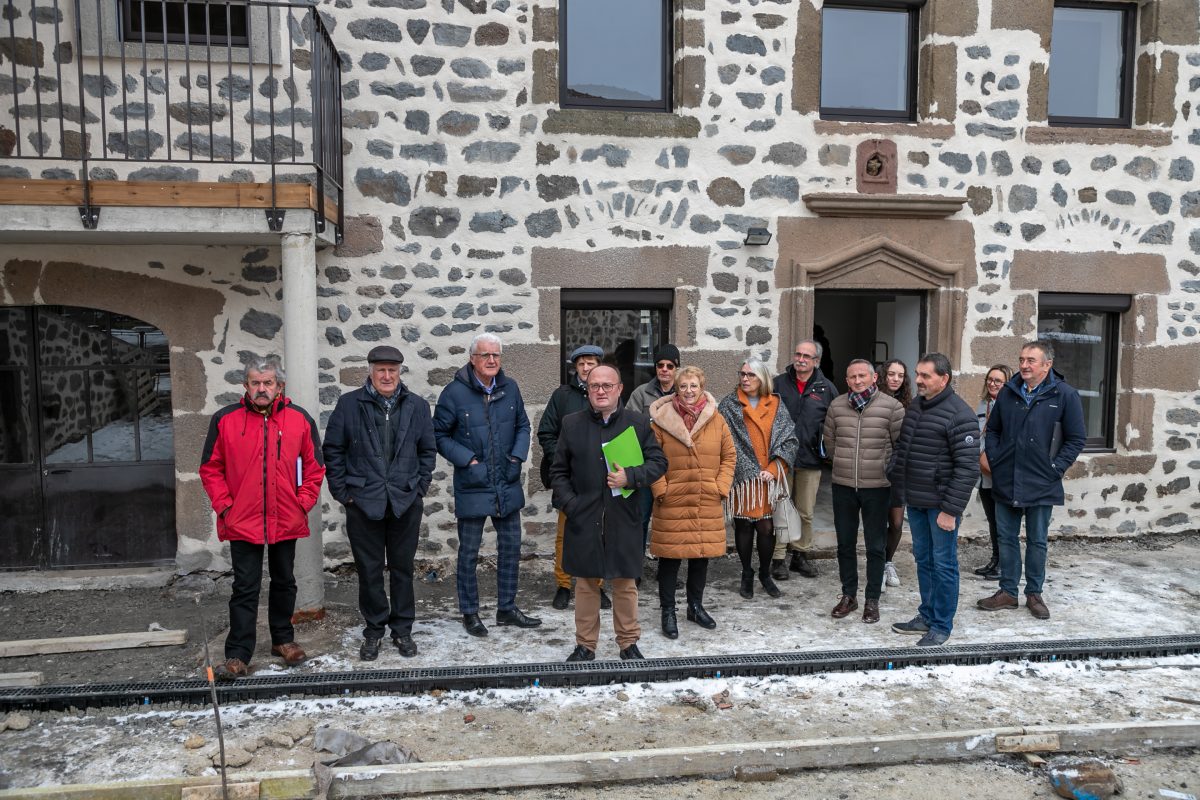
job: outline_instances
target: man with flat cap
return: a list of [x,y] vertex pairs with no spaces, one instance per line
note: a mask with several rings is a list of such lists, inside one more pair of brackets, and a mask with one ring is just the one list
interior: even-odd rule
[[[360,659],[373,662],[378,656],[382,637],[387,628],[401,656],[412,657],[419,651],[411,635],[415,614],[413,571],[425,496],[431,481],[437,453],[430,406],[423,398],[411,392],[399,378],[404,357],[396,347],[383,345],[372,348],[366,357],[371,369],[364,386],[341,396],[329,420],[323,450],[327,467],[327,479],[332,496],[345,507],[347,532],[359,579],[359,607],[365,623]],[[392,598],[385,594],[383,572],[387,565]]]
[[[540,469],[540,475],[543,486],[550,488],[550,467],[554,459],[563,419],[567,415],[589,408],[587,384],[588,375],[599,364],[604,356],[604,350],[595,344],[585,344],[576,348],[568,358],[574,370],[567,381],[553,392],[540,420],[537,435],[543,454]],[[556,583],[556,592],[552,602],[553,609],[564,610],[568,607],[571,597],[571,576],[566,573],[562,566],[563,545],[566,520],[565,514],[560,510],[558,515],[554,567]],[[611,601],[601,588],[600,593],[601,608],[611,608]]]

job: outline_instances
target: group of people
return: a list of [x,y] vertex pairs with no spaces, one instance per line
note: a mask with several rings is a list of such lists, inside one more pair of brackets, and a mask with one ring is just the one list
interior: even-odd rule
[[[1000,581],[1000,589],[977,604],[988,611],[1016,608],[1022,568],[1019,533],[1024,518],[1027,541],[1024,563],[1026,605],[1036,618],[1050,615],[1041,595],[1051,506],[1063,504],[1062,476],[1082,450],[1085,434],[1079,395],[1053,368],[1052,344],[1038,340],[1022,348],[1017,376],[1001,365],[988,371],[983,399],[976,413],[951,389],[952,367],[944,354],[928,353],[917,362],[915,398],[903,362],[850,361],[843,396],[819,367],[825,348],[814,338],[796,344],[792,366],[776,377],[756,358],[741,363],[735,388],[717,401],[701,368],[681,365],[679,348],[667,343],[655,351],[655,376],[623,401],[623,379],[598,346],[584,345],[570,353],[571,376],[549,399],[536,432],[544,456],[539,471],[558,511],[553,608],[569,607],[574,579],[576,645],[567,661],[590,661],[597,656],[601,608],[611,608],[620,659],[641,659],[638,593],[647,549],[656,558],[662,633],[679,637],[676,598],[682,564],[686,560],[686,619],[710,630],[718,625],[703,605],[709,559],[726,555],[726,520],[732,519],[742,598],[753,597],[756,581],[770,598],[792,573],[814,578],[812,519],[823,467],[832,463],[832,499],[841,594],[830,615],[845,618],[858,607],[858,531],[862,529],[867,563],[862,621],[878,623],[880,595],[900,580],[892,563],[907,513],[921,597],[916,616],[891,628],[919,635],[922,647],[948,640],[958,602],[957,530],[965,508],[977,484],[992,534],[993,559],[976,573]],[[366,383],[338,399],[321,440],[313,418],[286,398],[284,368],[275,360],[257,361],[244,369],[245,397],[213,416],[199,469],[223,541],[229,541],[234,577],[222,677],[245,676],[252,655],[264,557],[270,574],[268,621],[273,653],[290,666],[306,660],[291,624],[296,592],[293,568],[295,541],[308,535],[307,516],[327,480],[331,496],[345,507],[347,533],[359,580],[359,606],[364,622],[360,659],[375,661],[387,632],[401,657],[415,656],[413,570],[423,508],[439,452],[453,467],[454,511],[458,524],[457,597],[464,630],[475,637],[489,635],[480,611],[476,569],[485,523],[490,518],[497,537],[497,625],[532,629],[542,623],[516,606],[524,497],[522,476],[533,434],[519,387],[502,369],[503,341],[489,332],[472,339],[467,362],[442,391],[435,409],[402,383],[402,352],[385,344],[369,350]],[[794,506],[801,530],[778,538],[773,521],[787,502]]]

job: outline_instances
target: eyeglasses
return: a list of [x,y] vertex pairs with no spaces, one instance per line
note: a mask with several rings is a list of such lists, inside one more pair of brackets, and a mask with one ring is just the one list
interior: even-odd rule
[[498,361],[502,358],[500,353],[473,353],[471,357],[477,357],[485,361],[492,360]]
[[1003,385],[1006,382],[1004,378],[987,378],[986,381],[987,384]]
[[656,369],[665,370],[669,370],[673,371],[678,367],[672,362],[660,362],[655,365]]
[[754,372],[744,371],[739,371],[738,374],[739,378],[745,379],[752,378],[759,378]]
[[591,392],[596,392],[609,393],[615,390],[620,384],[608,383],[589,383],[587,388]]
[[817,358],[815,353],[809,353],[797,352],[794,354],[797,359],[813,360]]

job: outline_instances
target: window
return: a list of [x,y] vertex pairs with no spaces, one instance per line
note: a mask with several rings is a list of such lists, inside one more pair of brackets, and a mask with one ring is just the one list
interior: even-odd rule
[[121,22],[121,41],[128,43],[172,43],[202,45],[211,44],[243,46],[248,45],[248,6],[243,4],[202,0],[187,2],[180,0],[121,0],[120,10]]
[[565,108],[600,108],[654,111],[671,111],[670,81],[672,48],[670,0],[560,0],[560,105]]
[[669,340],[670,311],[674,300],[674,293],[671,289],[623,290],[562,289],[561,304],[563,368],[562,379],[565,383],[572,369],[566,358],[574,349],[585,344],[593,344],[602,348],[606,355],[604,361],[617,367],[623,384],[622,401],[627,400],[633,390],[655,376],[653,354],[655,349]]
[[825,3],[821,18],[821,88],[820,113],[823,118],[868,121],[916,121],[916,68],[920,2],[906,0],[882,1],[875,3]]
[[1099,295],[1042,293],[1039,297],[1038,335],[1054,344],[1055,351],[1054,369],[1080,392],[1087,432],[1086,448],[1091,449],[1109,449],[1113,448],[1120,314],[1130,309],[1131,299],[1128,295]]
[[1060,0],[1054,6],[1049,73],[1049,124],[1056,125],[1106,127],[1130,127],[1132,122],[1133,66],[1136,27],[1133,6],[1118,6]]

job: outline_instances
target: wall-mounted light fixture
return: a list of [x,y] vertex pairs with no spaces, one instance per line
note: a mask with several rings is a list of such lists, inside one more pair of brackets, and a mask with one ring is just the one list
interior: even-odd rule
[[756,227],[751,227],[747,229],[746,236],[744,240],[745,245],[757,246],[766,245],[771,241],[772,235],[770,231],[766,228]]

